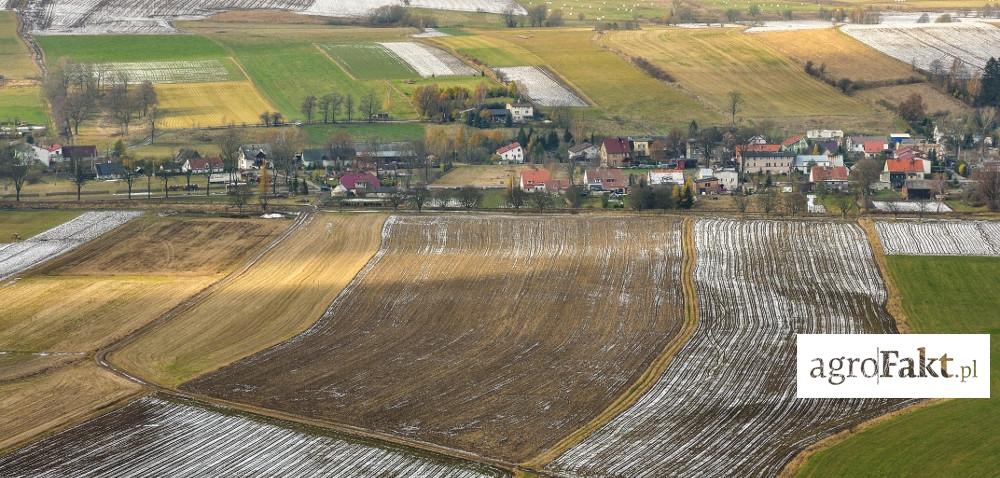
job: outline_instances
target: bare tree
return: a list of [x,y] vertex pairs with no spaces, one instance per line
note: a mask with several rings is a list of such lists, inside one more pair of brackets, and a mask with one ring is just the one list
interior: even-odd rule
[[309,95],[304,99],[302,104],[300,110],[306,117],[307,122],[312,122],[313,113],[317,105],[317,99],[314,95]]
[[742,192],[736,192],[733,196],[734,205],[743,218],[745,217],[749,206],[749,197]]
[[531,192],[530,197],[531,203],[537,208],[539,212],[543,212],[547,208],[551,207],[553,203],[552,198],[550,194],[544,191],[536,191],[532,193]]
[[481,203],[483,194],[480,189],[470,186],[466,186],[459,190],[458,195],[458,199],[460,204],[467,209],[478,208]]
[[248,203],[251,192],[249,186],[245,184],[238,184],[231,187],[229,191],[229,199],[230,205],[237,208],[240,216],[244,215],[244,211]]
[[71,179],[76,188],[77,194],[77,201],[81,201],[82,190],[83,186],[91,180],[91,175],[80,158],[71,158],[72,175]]
[[330,107],[330,115],[332,123],[336,123],[336,115],[341,109],[345,101],[345,97],[337,93],[333,93],[329,95]]
[[801,192],[792,192],[783,194],[782,199],[784,209],[790,216],[796,216],[802,213],[807,207],[807,199]]
[[355,104],[354,99],[352,94],[348,93],[344,99],[344,107],[348,122],[351,122]]
[[768,216],[774,211],[777,205],[777,198],[773,191],[765,188],[764,190],[756,194],[755,193],[757,205],[761,212]]
[[234,183],[236,174],[238,170],[238,164],[243,140],[243,136],[240,131],[231,126],[222,133],[217,139],[217,145],[219,149],[224,171],[229,174],[229,183]]
[[11,180],[14,186],[15,190],[16,201],[20,202],[20,195],[24,184],[31,172],[34,161],[31,151],[24,144],[11,144],[0,149],[0,177],[5,177]]
[[359,105],[360,111],[365,115],[368,122],[373,122],[378,103],[374,93],[368,93],[361,97]]
[[409,199],[418,212],[422,212],[422,208],[429,198],[429,192],[427,188],[423,186],[418,186],[409,190]]
[[872,186],[878,182],[883,168],[883,162],[875,159],[863,159],[856,164],[851,172],[851,179],[854,189],[862,201],[863,207],[867,210],[870,206],[870,200],[872,193]]
[[743,98],[742,93],[736,90],[734,90],[729,92],[729,101],[728,105],[731,116],[732,125],[735,126],[736,124],[736,116],[738,112],[741,108],[744,102]]

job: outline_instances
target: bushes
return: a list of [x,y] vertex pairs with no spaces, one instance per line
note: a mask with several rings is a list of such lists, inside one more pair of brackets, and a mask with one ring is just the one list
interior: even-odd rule
[[664,81],[672,83],[676,81],[674,77],[658,66],[653,64],[643,57],[632,57],[631,60],[634,64],[654,78]]

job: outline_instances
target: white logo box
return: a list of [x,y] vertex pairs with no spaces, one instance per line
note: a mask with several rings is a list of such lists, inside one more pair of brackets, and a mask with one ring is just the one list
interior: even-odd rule
[[797,398],[990,398],[990,336],[986,334],[797,334]]

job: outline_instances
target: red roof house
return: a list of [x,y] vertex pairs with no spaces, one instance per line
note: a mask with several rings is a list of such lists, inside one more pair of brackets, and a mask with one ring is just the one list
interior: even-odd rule
[[629,139],[618,137],[606,138],[602,141],[599,153],[601,160],[601,165],[605,167],[612,167],[621,166],[626,162],[631,161],[631,145]]
[[831,166],[813,166],[810,171],[810,182],[817,183],[824,182],[828,182],[846,183],[849,179],[849,173],[847,167],[843,166],[829,167]]
[[551,175],[547,169],[526,169],[521,172],[519,186],[523,191],[532,192],[536,191],[545,192],[546,190],[546,183],[551,180]]
[[584,174],[584,180],[589,190],[598,191],[610,191],[627,188],[627,182],[623,172],[619,169],[603,168],[587,169]]
[[380,188],[381,184],[377,177],[369,173],[361,172],[347,172],[342,175],[339,180],[342,187],[349,191],[357,193],[359,192],[374,191]]

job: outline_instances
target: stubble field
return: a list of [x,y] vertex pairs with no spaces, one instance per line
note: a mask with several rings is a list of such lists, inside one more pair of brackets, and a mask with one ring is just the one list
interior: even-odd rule
[[382,246],[375,258],[332,304],[323,318],[306,332],[275,347],[183,385],[182,389],[310,417],[357,426],[509,460],[522,460],[540,452],[597,415],[629,387],[678,332],[682,319],[680,220],[666,218],[484,217],[403,216],[390,219],[385,226]]

